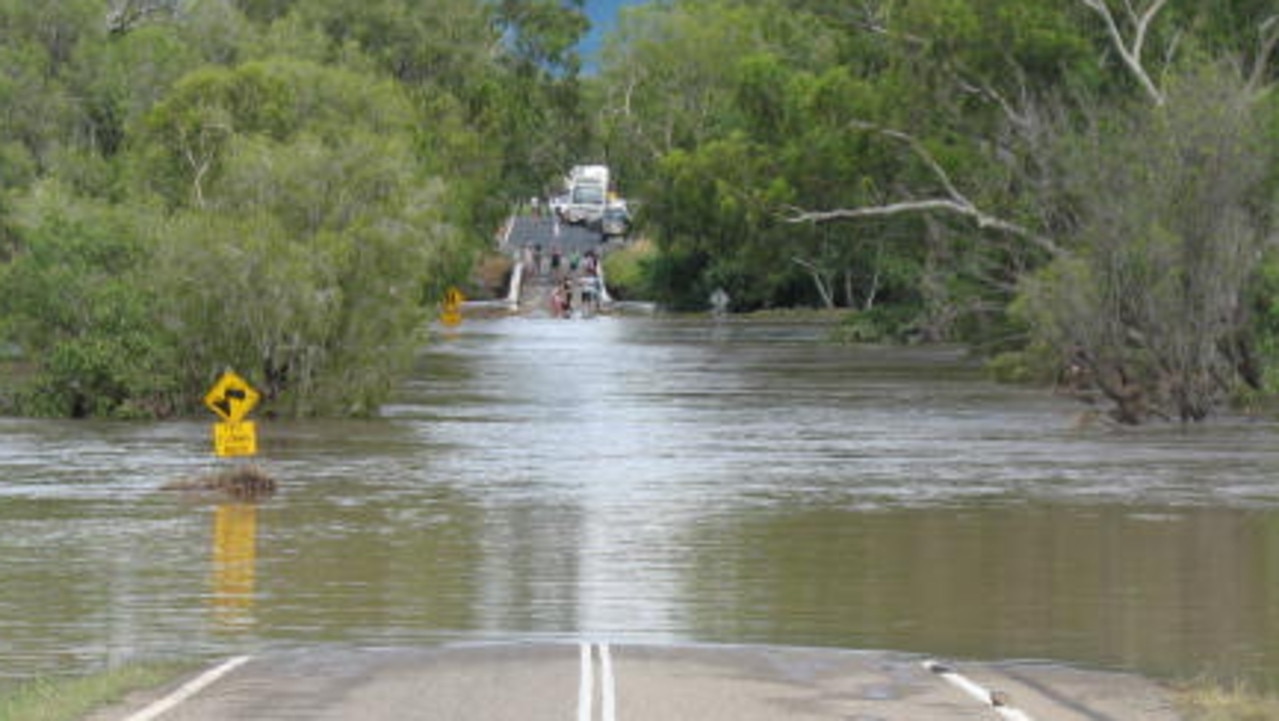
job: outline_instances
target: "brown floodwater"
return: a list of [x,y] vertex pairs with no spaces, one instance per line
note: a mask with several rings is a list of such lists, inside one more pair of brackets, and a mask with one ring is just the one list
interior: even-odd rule
[[0,678],[89,671],[128,660],[203,656],[277,648],[427,644],[456,640],[601,640],[638,643],[741,643],[901,650],[965,659],[1042,659],[1170,677],[1219,674],[1276,682],[1279,662],[1279,423],[1234,417],[1199,426],[1128,429],[1075,425],[1080,406],[1043,390],[994,385],[957,349],[852,347],[828,344],[821,325],[658,318],[598,318],[581,322],[511,318],[467,321],[425,347],[413,376],[377,421],[259,423],[260,464],[281,482],[277,496],[252,506],[157,490],[168,481],[222,467],[211,453],[211,422],[113,423],[0,419]]

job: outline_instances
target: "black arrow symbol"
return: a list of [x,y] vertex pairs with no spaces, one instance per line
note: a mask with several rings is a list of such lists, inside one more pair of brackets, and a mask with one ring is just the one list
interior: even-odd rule
[[213,402],[213,406],[221,410],[223,415],[228,418],[231,416],[231,401],[236,400],[243,401],[248,397],[244,389],[227,389],[223,397]]
[[229,418],[231,404],[229,398],[224,396],[223,398],[213,401],[212,405],[221,411],[223,417]]

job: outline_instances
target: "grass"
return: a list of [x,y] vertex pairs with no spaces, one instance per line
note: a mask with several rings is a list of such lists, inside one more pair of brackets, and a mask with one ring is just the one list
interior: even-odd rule
[[1186,721],[1279,721],[1279,697],[1271,693],[1258,692],[1245,683],[1237,682],[1232,685],[1223,685],[1211,682],[1198,682],[1179,691],[1177,695],[1178,710]]
[[132,692],[160,687],[191,669],[189,664],[132,664],[89,676],[68,678],[44,678],[4,685],[0,685],[0,721],[74,721],[82,718],[94,710],[121,701]]

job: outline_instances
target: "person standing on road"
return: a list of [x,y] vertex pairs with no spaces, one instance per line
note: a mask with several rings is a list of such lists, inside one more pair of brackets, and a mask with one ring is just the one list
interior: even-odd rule
[[556,285],[552,291],[549,300],[552,317],[557,318],[561,318],[564,314],[565,298],[562,286]]
[[573,289],[573,285],[571,280],[566,279],[557,287],[562,300],[561,307],[561,317],[566,318],[572,318],[574,306]]
[[537,274],[534,251],[531,245],[525,244],[522,249],[521,260],[522,270],[521,277],[522,281],[526,281],[531,277]]
[[551,252],[551,262],[550,260],[551,273],[555,282],[558,283],[562,280],[562,274],[561,270],[562,256],[559,246],[553,246]]

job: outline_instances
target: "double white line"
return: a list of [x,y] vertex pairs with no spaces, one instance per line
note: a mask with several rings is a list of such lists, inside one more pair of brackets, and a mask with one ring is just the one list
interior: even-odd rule
[[600,676],[601,721],[616,721],[616,701],[615,682],[610,651],[607,644],[593,644],[581,643],[580,648],[581,669],[578,702],[578,721],[594,721],[593,707],[596,695],[594,667],[594,649],[598,649]]

